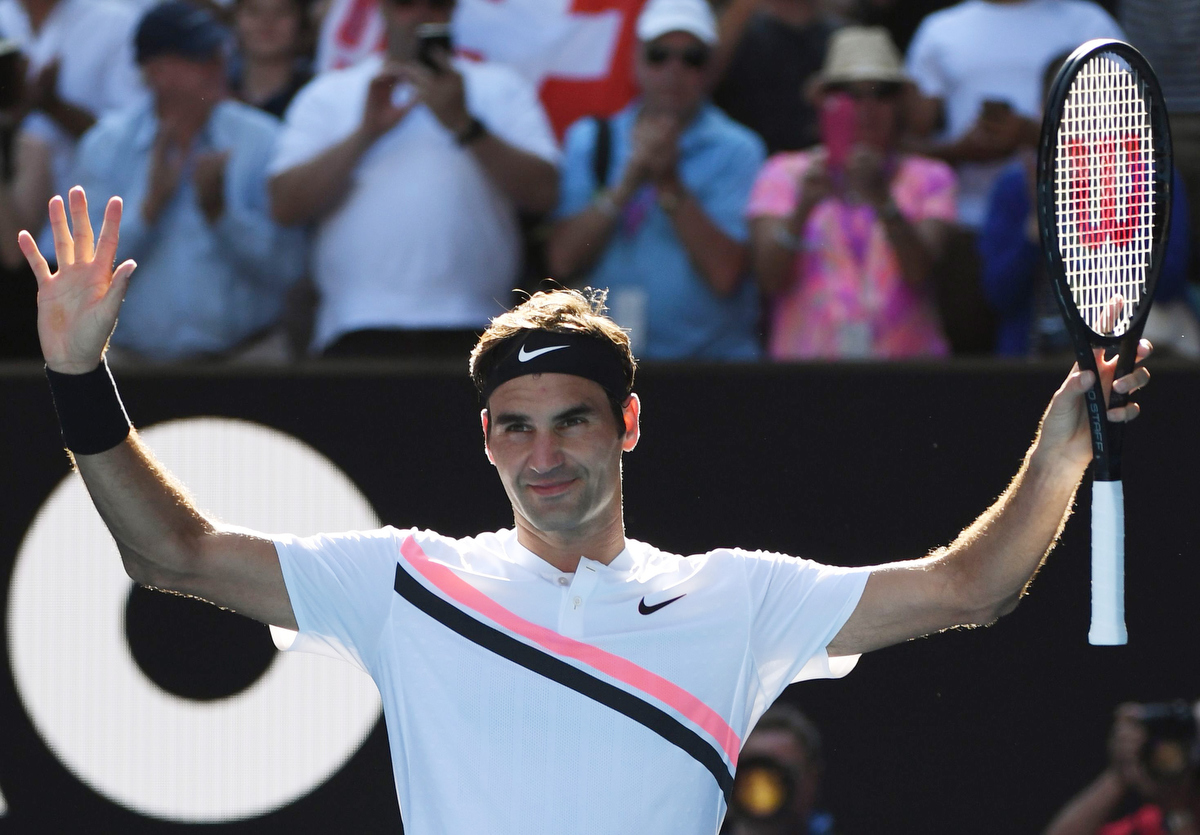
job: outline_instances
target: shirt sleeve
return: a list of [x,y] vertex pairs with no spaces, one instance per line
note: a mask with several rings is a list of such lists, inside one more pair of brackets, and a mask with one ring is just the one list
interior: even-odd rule
[[954,222],[957,216],[956,200],[957,190],[956,176],[950,166],[938,160],[924,160],[922,196],[918,219],[933,219]]
[[475,87],[467,75],[467,89],[468,109],[476,112],[489,131],[509,145],[553,163],[558,163],[559,151],[549,120],[533,86],[513,71],[496,66],[483,68],[492,74],[494,87],[488,97],[477,96]]
[[747,217],[787,217],[794,211],[798,197],[798,185],[799,173],[791,163],[795,158],[795,154],[778,154],[769,158],[759,173],[751,191],[746,210]]
[[[328,100],[334,87],[331,79],[318,76],[297,94],[285,114],[283,127],[267,174],[271,176],[309,161],[348,136],[356,129],[358,122],[353,120],[346,122],[333,115],[341,112],[343,108]],[[366,94],[365,88],[356,92],[358,109],[354,112],[360,114]]]
[[1019,162],[1006,168],[992,188],[984,222],[976,241],[982,265],[980,279],[985,297],[994,310],[1004,316],[1014,316],[1031,308],[1040,250],[1026,236],[1025,227],[1031,208],[1023,165]]
[[306,265],[303,229],[281,227],[270,216],[266,171],[274,150],[280,127],[273,117],[252,110],[238,119],[229,113],[223,123],[221,147],[230,153],[224,179],[225,209],[214,228],[225,245],[227,257],[239,265],[239,273],[246,279],[272,289],[283,290],[300,278]]
[[941,99],[946,96],[948,86],[940,65],[936,39],[936,31],[927,20],[919,26],[910,44],[906,60],[906,70],[921,92],[927,96]]
[[840,677],[848,673],[857,661],[858,655],[829,658],[826,648],[845,624],[859,602],[871,569],[833,567],[802,559],[766,552],[742,552],[751,609],[750,651],[768,701],[774,700],[789,684],[806,679]]
[[728,157],[716,176],[706,183],[697,185],[694,192],[709,218],[728,236],[739,243],[744,243],[749,237],[746,213],[747,204],[757,176],[765,158],[765,149],[760,139],[749,134],[746,141],[731,146]]
[[[376,531],[318,535],[304,538],[287,535],[275,536],[274,540],[291,605],[299,628],[297,634],[275,629],[276,643],[283,648],[340,657],[369,673],[374,665],[380,636],[388,615],[393,594],[399,544],[396,530],[387,528]],[[281,640],[281,634],[294,635],[294,641]]]

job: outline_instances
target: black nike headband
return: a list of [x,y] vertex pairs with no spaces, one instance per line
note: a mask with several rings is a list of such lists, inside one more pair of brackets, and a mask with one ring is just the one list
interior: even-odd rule
[[629,387],[623,362],[614,346],[606,340],[580,332],[561,332],[533,329],[514,335],[508,344],[499,349],[502,353],[487,376],[480,394],[485,406],[494,390],[511,379],[530,374],[559,373],[579,376],[596,382],[614,399],[621,402],[629,395]]

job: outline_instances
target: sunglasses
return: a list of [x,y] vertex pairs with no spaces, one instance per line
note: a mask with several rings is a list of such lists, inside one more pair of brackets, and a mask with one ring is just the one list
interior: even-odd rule
[[844,94],[857,101],[871,100],[884,101],[892,99],[898,96],[902,89],[902,85],[891,83],[872,83],[868,84],[848,85],[833,84],[826,87],[826,92]]
[[673,59],[679,60],[688,68],[697,70],[703,68],[707,65],[710,55],[710,50],[703,46],[692,46],[679,50],[673,50],[659,44],[651,44],[646,46],[644,53],[644,59],[650,66],[661,67]]
[[444,10],[452,8],[455,4],[455,0],[390,0],[396,6],[407,8],[417,5],[419,3],[423,3],[432,9],[439,10]]

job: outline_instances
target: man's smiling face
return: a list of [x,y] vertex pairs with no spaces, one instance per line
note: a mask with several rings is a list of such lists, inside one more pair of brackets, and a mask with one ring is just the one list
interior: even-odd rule
[[618,426],[604,388],[592,380],[570,374],[550,373],[519,376],[501,385],[492,394],[483,416],[486,446],[517,516],[536,530],[549,533],[586,535],[589,530],[605,525],[620,511],[621,452],[632,448],[637,439],[636,397],[631,397],[625,413],[632,414],[632,429]]

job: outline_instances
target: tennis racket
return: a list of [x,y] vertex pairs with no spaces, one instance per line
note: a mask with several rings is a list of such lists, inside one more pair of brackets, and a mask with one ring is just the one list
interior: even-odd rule
[[[1131,372],[1160,269],[1169,222],[1172,164],[1171,143],[1164,99],[1149,63],[1131,45],[1115,40],[1091,40],[1072,53],[1056,77],[1048,98],[1039,147],[1037,197],[1042,244],[1050,278],[1081,368],[1097,372],[1094,349],[1117,352],[1116,378]],[[1123,405],[1128,398],[1113,391],[1106,406],[1098,373],[1087,399],[1093,454],[1091,613],[1090,644],[1117,645],[1128,641],[1124,618],[1124,514],[1121,476],[1122,424],[1108,423],[1106,409]]]

